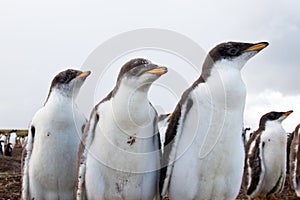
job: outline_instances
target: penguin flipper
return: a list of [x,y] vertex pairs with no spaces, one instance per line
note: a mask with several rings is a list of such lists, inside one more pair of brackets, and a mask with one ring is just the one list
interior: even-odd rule
[[291,185],[294,190],[299,194],[298,189],[298,185],[300,178],[300,174],[296,172],[299,171],[299,164],[300,154],[298,153],[299,149],[299,145],[300,141],[299,140],[298,131],[300,127],[300,123],[295,129],[295,131],[290,134],[288,134],[287,147],[291,148],[290,149],[289,158],[289,169],[289,176]]
[[258,140],[254,140],[254,148],[251,148],[251,145],[250,148],[250,153],[248,153],[247,160],[246,159],[247,165],[248,176],[249,181],[247,187],[247,195],[252,196],[250,197],[255,197],[257,193],[259,193],[262,185],[265,173],[264,152],[265,142],[261,142]]
[[21,196],[23,200],[26,200],[30,198],[29,191],[29,163],[31,156],[31,155],[33,148],[35,133],[35,126],[31,124],[29,129],[27,143],[25,144],[25,148],[22,153],[22,157],[21,161],[22,161],[21,165],[22,175],[22,194]]
[[150,102],[150,106],[154,109],[153,110],[156,114],[155,116],[153,126],[154,124],[154,133],[155,133],[153,137],[153,143],[155,147],[155,149],[159,151],[160,153],[159,158],[160,164],[159,168],[160,167],[157,174],[156,191],[156,195],[154,199],[155,200],[160,200],[160,171],[162,160],[162,146],[160,137],[161,137],[157,124],[158,124],[158,115],[155,109]]
[[170,155],[173,150],[174,140],[172,140],[176,137],[177,133],[178,122],[180,118],[181,114],[181,108],[180,104],[178,104],[171,118],[166,131],[165,138],[164,146],[164,152],[162,156],[161,169],[160,173],[159,188],[161,199],[164,199],[165,196],[167,196],[169,184],[170,184],[170,179],[172,172],[173,164],[169,165],[170,161]]
[[180,101],[177,105],[174,112],[172,114],[166,133],[164,147],[164,153],[162,159],[162,166],[160,174],[160,183],[159,183],[161,198],[163,199],[168,195],[168,191],[171,178],[173,170],[174,163],[176,159],[177,151],[177,147],[180,140],[181,135],[183,126],[179,124],[182,123],[185,119],[191,108],[193,104],[193,101],[189,98],[188,97],[188,93],[190,89],[188,89],[183,95],[181,100]]
[[97,107],[95,107],[92,112],[90,118],[90,119],[87,123],[84,129],[82,139],[80,143],[78,154],[77,165],[77,169],[76,194],[76,199],[79,200],[83,200],[87,199],[86,193],[85,190],[85,181],[86,165],[86,161],[88,154],[88,150],[90,147],[93,141],[96,127],[99,120],[99,116],[97,112]]

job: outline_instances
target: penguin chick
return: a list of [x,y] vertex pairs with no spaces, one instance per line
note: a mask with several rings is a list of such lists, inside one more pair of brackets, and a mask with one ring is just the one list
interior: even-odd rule
[[167,68],[156,65],[145,59],[141,58],[129,60],[121,69],[115,87],[93,110],[86,129],[85,130],[83,142],[80,148],[79,157],[78,184],[77,199],[119,199],[145,199],[152,200],[158,193],[158,183],[160,164],[160,142],[157,125],[157,112],[148,100],[148,92],[153,82],[167,72]]
[[218,45],[209,52],[202,66],[202,72],[199,78],[182,94],[181,98],[172,114],[171,119],[166,132],[166,140],[164,150],[160,186],[162,196],[169,196],[170,199],[197,199],[202,200],[211,199],[222,200],[235,199],[239,192],[242,180],[243,173],[244,153],[244,147],[241,136],[241,132],[243,127],[243,116],[246,94],[246,88],[241,76],[241,70],[247,61],[268,45],[267,41],[254,44],[239,42],[226,42]]
[[25,151],[25,159],[23,168],[22,191],[22,199],[26,200],[31,199],[36,199],[53,200],[57,199],[71,200],[75,199],[76,189],[76,164],[78,149],[82,134],[83,128],[86,123],[86,119],[76,106],[75,101],[78,93],[87,76],[89,76],[90,72],[82,72],[78,70],[69,69],[59,73],[53,78],[46,102],[42,108],[36,112],[29,127],[28,139]]
[[274,111],[266,114],[261,117],[258,130],[253,133],[246,145],[245,173],[247,195],[251,198],[255,198],[257,199],[266,197],[269,199],[275,198],[274,194],[281,191],[284,185],[286,174],[286,144],[287,142],[286,137],[287,135],[281,124],[283,120],[287,118],[293,111],[281,112],[274,112]]

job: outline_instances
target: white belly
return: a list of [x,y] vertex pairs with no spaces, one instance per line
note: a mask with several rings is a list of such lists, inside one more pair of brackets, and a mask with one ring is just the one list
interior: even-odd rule
[[223,199],[235,199],[239,192],[242,179],[244,164],[244,149],[241,136],[242,132],[243,118],[243,106],[238,109],[220,109],[220,107],[214,107],[210,104],[206,104],[204,99],[200,99],[201,104],[194,103],[192,108],[186,118],[182,131],[178,146],[177,155],[177,159],[175,163],[171,179],[169,194],[171,199],[214,199],[218,200]]
[[149,126],[141,127],[137,130],[136,134],[137,136],[132,144],[128,143],[130,135],[126,134],[120,127],[115,125],[113,120],[109,120],[109,113],[106,111],[105,120],[104,122],[100,115],[99,125],[96,129],[95,137],[91,146],[87,157],[86,170],[86,174],[85,178],[87,195],[89,199],[153,199],[156,194],[157,188],[158,172],[160,164],[160,156],[158,148],[158,141],[154,141],[152,136],[144,138],[138,137],[139,133],[143,133],[147,132],[152,133],[154,132],[152,123],[149,123]]
[[[215,133],[212,129],[207,132],[211,137],[208,138],[208,142],[204,144],[202,151],[200,150],[199,146],[203,145],[201,141],[203,140],[202,133],[197,133],[199,135],[189,147],[182,142],[179,147],[179,152],[184,152],[182,156],[179,157],[175,164],[170,189],[171,199],[234,199],[237,195],[239,191],[242,179],[244,158],[244,151],[240,134],[243,126],[235,126],[235,124],[224,123],[224,127],[220,133]],[[189,127],[187,123],[187,128],[184,128],[184,132]],[[189,150],[185,150],[187,146]],[[239,123],[236,120],[235,123]]]
[[[243,113],[245,104],[246,90],[245,86],[242,80],[239,68],[235,66],[228,66],[228,62],[223,60],[215,63],[206,80],[193,89],[188,98],[192,99],[193,106],[188,114],[181,131],[176,132],[181,134],[176,155],[177,159],[174,166],[174,170],[172,174],[169,192],[170,194],[170,199],[214,199],[218,200],[223,199],[235,199],[239,192],[242,180],[244,161],[244,150],[241,136],[243,124]],[[186,108],[182,108],[183,114]]]
[[273,131],[271,130],[262,134],[262,141],[265,143],[264,148],[264,154],[265,174],[264,179],[262,185],[261,192],[265,194],[271,191],[276,184],[281,175],[282,177],[283,175],[283,180],[285,179],[286,163],[286,134],[283,129],[279,131],[277,130]]
[[[75,199],[76,172],[76,165],[78,149],[81,136],[81,132],[78,133],[75,126],[67,126],[66,129],[58,129],[48,127],[43,124],[34,123],[36,131],[33,149],[29,162],[29,176],[30,194],[32,198],[39,199]],[[80,126],[82,122],[78,122],[78,126]]]
[[87,167],[85,183],[86,185],[86,190],[88,199],[139,199],[152,200],[156,193],[156,182],[158,175],[156,171],[152,172],[136,173],[130,173],[117,170],[104,165],[97,160],[93,157],[89,156],[87,160]]

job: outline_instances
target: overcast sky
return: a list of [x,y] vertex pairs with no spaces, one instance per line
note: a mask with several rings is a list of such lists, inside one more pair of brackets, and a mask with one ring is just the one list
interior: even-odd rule
[[[171,30],[184,35],[194,41],[207,52],[218,43],[226,41],[245,41],[249,42],[268,41],[270,45],[247,63],[242,71],[242,75],[248,89],[247,103],[245,114],[245,125],[256,129],[260,116],[272,110],[281,111],[292,110],[296,111],[283,123],[287,131],[292,131],[300,121],[300,85],[298,81],[300,73],[300,0],[259,0],[247,1],[235,0],[227,1],[207,0],[203,1],[191,0],[180,1],[176,0],[161,1],[157,0],[147,1],[134,0],[120,1],[80,1],[76,0],[62,1],[55,0],[49,1],[41,1],[33,0],[21,1],[11,0],[0,2],[0,63],[2,75],[0,81],[1,88],[0,99],[0,128],[26,128],[34,114],[43,104],[47,96],[51,80],[58,72],[68,68],[80,68],[90,54],[101,44],[116,35],[129,31],[142,28],[157,28]],[[115,80],[111,80],[109,84],[113,85]]]

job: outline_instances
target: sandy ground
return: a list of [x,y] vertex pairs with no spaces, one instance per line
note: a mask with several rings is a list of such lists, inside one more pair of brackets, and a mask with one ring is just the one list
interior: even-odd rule
[[[9,200],[7,199],[13,200],[20,199],[21,185],[21,156],[22,150],[20,147],[16,147],[15,149],[14,147],[13,157],[10,157],[0,156],[0,200]],[[286,181],[285,187],[282,193],[275,195],[279,199],[286,199],[293,200],[300,199],[296,197],[295,192],[290,188],[289,181]],[[241,200],[242,199],[247,199],[247,198],[243,190],[241,190],[239,195],[237,199]]]

